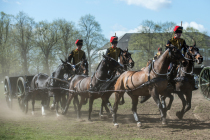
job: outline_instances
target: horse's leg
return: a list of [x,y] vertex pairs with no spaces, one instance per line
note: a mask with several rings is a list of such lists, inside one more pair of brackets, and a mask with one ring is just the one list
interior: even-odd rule
[[24,102],[25,106],[25,114],[27,114],[28,110],[28,101],[27,98]]
[[184,112],[185,113],[191,109],[191,105],[192,95],[192,91],[188,91],[188,94],[184,94],[186,95],[187,106]]
[[50,108],[52,110],[56,109],[55,108],[55,101],[56,103],[55,99],[55,95],[53,95],[53,102]]
[[56,100],[56,114],[58,118],[59,114],[58,111],[59,105],[59,103],[61,99],[61,96],[60,95],[56,95],[55,102]]
[[143,103],[147,101],[151,96],[141,96],[141,100],[140,103]]
[[91,121],[91,117],[92,107],[94,99],[93,100],[93,95],[91,95],[89,101],[89,111],[88,120]]
[[68,99],[67,100],[66,105],[63,111],[62,110],[62,115],[65,115],[67,112],[72,99],[74,98],[74,94],[69,93]]
[[120,100],[119,105],[123,105],[125,103],[124,98],[124,94],[121,98],[121,102]]
[[[73,103],[75,112],[77,112],[77,109],[75,97],[74,96]],[[76,94],[76,96],[77,96],[77,95]],[[78,98],[77,97],[77,99],[78,99]]]
[[46,115],[44,105],[45,101],[44,103],[44,99],[42,99],[41,103],[42,107],[41,111],[42,109],[42,115],[45,116]]
[[[81,96],[81,99],[78,106],[77,117],[79,120],[81,117],[81,111],[82,105],[83,105],[85,101],[85,97]],[[78,100],[78,99],[79,98],[75,99]]]
[[[113,109],[109,100],[109,98],[110,98],[111,94],[110,95],[109,94],[104,94],[102,99],[104,101],[105,105],[104,106],[108,115],[108,117],[112,117],[112,114],[113,114]],[[108,106],[108,107],[107,107]],[[109,108],[108,108],[109,107]]]
[[120,94],[116,92],[115,93],[115,102],[113,106],[113,122],[115,127],[119,127],[118,123],[117,122],[117,114],[118,106],[120,99]]
[[162,124],[167,124],[166,117],[166,112],[163,108],[161,103],[160,100],[158,93],[157,94],[156,89],[154,86],[150,92],[151,93],[153,94],[151,94],[159,109],[161,114]]
[[66,95],[61,95],[60,102],[61,110],[63,111],[65,107],[67,99],[66,100]]
[[101,109],[100,107],[99,117],[103,115],[103,108],[105,105],[103,100],[102,98]]
[[[174,96],[172,94],[168,94],[169,100],[170,98],[167,108],[166,106],[166,110],[170,110],[171,108],[172,103],[174,99]],[[165,100],[165,99],[164,98],[164,100]]]
[[141,121],[140,123],[139,118],[137,112],[138,98],[138,96],[128,95],[131,97],[132,101],[132,110],[134,118],[137,123],[137,126],[140,127],[141,127]]
[[86,105],[88,101],[88,98],[85,98],[85,102],[84,100],[83,105]]
[[32,115],[34,115],[34,109],[35,99],[36,98],[32,97]]
[[177,111],[176,114],[176,116],[180,119],[184,118],[183,117],[186,104],[186,101],[183,94],[182,93],[178,93],[179,98],[181,99],[182,103],[183,107],[182,105],[182,110],[181,111]]
[[161,96],[161,101],[162,107],[165,113],[166,112],[167,112],[166,104],[165,101],[166,97],[165,96]]

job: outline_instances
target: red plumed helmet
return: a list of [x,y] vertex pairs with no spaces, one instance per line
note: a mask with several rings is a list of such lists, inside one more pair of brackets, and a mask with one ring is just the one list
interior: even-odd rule
[[162,51],[162,47],[161,49],[159,46],[158,51]]
[[79,39],[77,39],[75,43],[77,45],[83,45],[83,40]]
[[175,26],[174,31],[176,33],[182,33],[183,27],[179,26]]
[[118,43],[118,37],[116,36],[112,36],[110,40],[111,43]]

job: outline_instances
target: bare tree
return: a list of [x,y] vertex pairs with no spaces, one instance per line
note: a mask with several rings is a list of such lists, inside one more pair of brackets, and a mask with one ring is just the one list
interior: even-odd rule
[[56,45],[58,49],[58,54],[64,58],[67,58],[68,57],[70,52],[75,48],[75,42],[78,37],[82,35],[79,35],[79,31],[76,28],[73,22],[69,22],[64,19],[60,19],[55,21],[54,21],[57,25],[59,29],[58,31],[59,37],[60,38],[57,44]]
[[49,62],[52,61],[55,59],[56,49],[56,44],[58,40],[58,27],[54,22],[52,23],[48,23],[45,21],[40,21],[36,26],[36,44],[38,48],[39,46],[43,54],[44,58],[44,72],[48,73],[49,75],[50,71],[50,64],[53,64]]
[[0,61],[2,73],[3,76],[8,75],[9,71],[9,69],[8,68],[10,63],[8,63],[9,61],[9,49],[10,51],[9,44],[9,40],[11,33],[10,35],[10,30],[11,16],[6,14],[3,12],[1,12],[0,17]]
[[19,12],[19,14],[15,17],[16,23],[14,26],[15,27],[15,31],[13,35],[14,37],[14,41],[16,46],[17,46],[21,56],[21,63],[23,70],[23,72],[21,73],[28,74],[29,74],[28,70],[29,64],[28,66],[30,55],[29,57],[29,52],[32,48],[33,47],[33,43],[34,39],[33,40],[34,34],[34,32],[33,32],[35,24],[34,20],[27,15],[23,12]]
[[89,71],[91,74],[91,65],[93,62],[98,56],[97,52],[99,48],[103,46],[106,42],[104,41],[107,41],[103,35],[101,33],[102,31],[100,25],[95,19],[95,17],[89,14],[88,15],[82,16],[79,21],[79,26],[81,30],[81,34],[83,35],[84,41],[84,46],[87,53],[87,56],[89,64]]

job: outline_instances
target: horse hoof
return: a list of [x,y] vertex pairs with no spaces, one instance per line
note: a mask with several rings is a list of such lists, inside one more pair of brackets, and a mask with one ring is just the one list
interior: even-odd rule
[[119,128],[119,124],[115,123],[114,126],[115,128]]
[[45,116],[47,114],[43,113],[42,112],[42,116]]
[[137,127],[141,127],[142,126],[141,122],[137,122]]
[[177,113],[176,111],[176,116],[181,120],[183,116],[179,110]]
[[34,112],[32,110],[32,115],[34,115]]
[[162,125],[167,125],[167,122],[165,118],[162,118]]
[[59,117],[60,116],[57,112],[56,116]]
[[114,115],[110,114],[109,113],[108,118],[112,118],[113,116]]
[[87,120],[90,122],[92,122],[92,120],[90,119]]

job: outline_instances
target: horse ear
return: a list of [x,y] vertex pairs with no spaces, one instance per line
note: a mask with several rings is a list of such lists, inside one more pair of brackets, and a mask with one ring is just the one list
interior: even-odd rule
[[67,63],[60,58],[61,62],[64,64],[65,64]]
[[128,53],[128,48],[126,50]]

